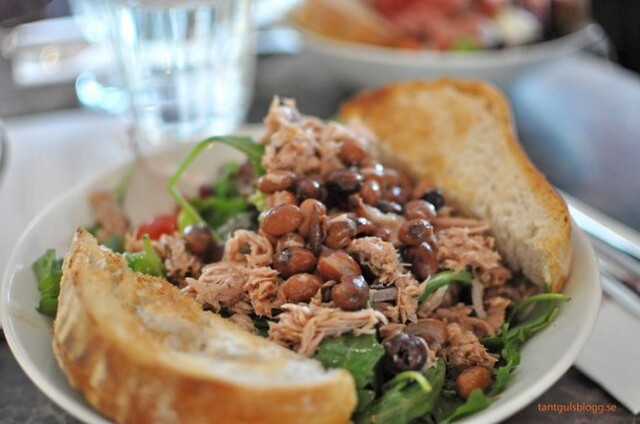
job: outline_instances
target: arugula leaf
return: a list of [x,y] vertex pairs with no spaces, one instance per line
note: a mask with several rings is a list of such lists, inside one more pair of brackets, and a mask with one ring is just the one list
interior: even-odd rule
[[127,260],[129,268],[135,271],[150,275],[159,276],[164,276],[164,267],[160,258],[154,250],[151,244],[149,237],[145,234],[142,239],[144,250],[143,252],[131,253],[125,251],[124,256]]
[[326,338],[320,343],[315,358],[321,362],[326,368],[343,368],[351,373],[355,381],[357,388],[361,389],[372,383],[375,376],[375,366],[384,355],[385,351],[383,347],[376,339],[375,335],[362,335],[344,334],[336,337]]
[[455,281],[461,282],[466,284],[470,284],[472,280],[472,274],[467,271],[461,271],[461,272],[450,270],[446,270],[438,273],[431,277],[428,281],[424,291],[418,298],[420,302],[425,300],[440,288],[449,284]]
[[[556,305],[556,301],[570,301],[569,297],[563,294],[543,293],[527,298],[516,305],[509,321],[503,327],[501,333],[497,336],[479,340],[487,347],[495,351],[500,350],[501,356],[495,379],[489,394],[494,395],[502,391],[505,387],[511,374],[520,363],[520,350],[523,344],[534,335],[549,326],[558,314],[559,309]],[[533,304],[533,308],[522,321],[517,321],[524,308]]]
[[253,165],[257,175],[264,175],[265,171],[261,163],[264,152],[264,146],[256,143],[250,137],[222,136],[217,136],[208,138],[200,142],[181,163],[175,173],[169,178],[168,185],[168,191],[182,209],[178,218],[178,223],[181,231],[188,226],[206,222],[198,212],[180,192],[177,187],[178,182],[187,169],[198,156],[211,144],[218,142],[231,146],[246,154],[247,158]]
[[512,372],[516,369],[520,362],[520,351],[521,343],[514,339],[508,340],[508,324],[505,324],[502,331],[505,339],[503,348],[501,352],[501,362],[503,365],[499,366],[497,370],[495,379],[491,389],[490,394],[494,395],[502,391],[506,385]]
[[437,421],[440,424],[449,424],[454,421],[475,413],[488,407],[496,398],[487,397],[481,389],[474,389],[471,393],[466,401],[455,409],[452,413],[445,418]]
[[235,161],[226,163],[220,176],[218,177],[213,186],[215,195],[215,197],[229,198],[237,195],[235,188],[235,184],[233,179],[234,175],[238,172],[239,166]]
[[138,160],[136,160],[127,167],[123,176],[116,186],[114,190],[114,194],[117,202],[120,206],[124,203],[125,197],[130,185],[136,170],[138,164]]
[[444,383],[446,368],[444,362],[441,358],[435,366],[428,369],[425,376],[429,386],[421,385],[418,381],[409,382],[410,378],[401,378],[395,381],[393,380],[386,385],[381,396],[375,400],[363,411],[357,414],[354,419],[355,423],[398,424],[408,423],[427,414],[433,409],[439,397]]
[[572,299],[568,295],[557,293],[541,293],[539,294],[533,295],[523,300],[516,305],[513,310],[510,316],[510,321],[514,318],[518,317],[525,307],[537,302],[544,301],[559,301],[568,302]]
[[217,229],[239,214],[248,210],[249,206],[247,202],[241,197],[226,198],[214,197],[209,197],[198,203],[202,206],[201,210],[202,216],[210,227]]
[[55,250],[49,249],[32,264],[32,269],[38,281],[38,289],[40,293],[40,299],[38,307],[35,309],[42,314],[53,318],[57,315],[58,297],[60,290],[60,281],[62,274],[62,259],[56,259]]
[[113,234],[104,241],[103,245],[115,252],[122,253],[124,250],[124,240],[122,235],[118,234]]

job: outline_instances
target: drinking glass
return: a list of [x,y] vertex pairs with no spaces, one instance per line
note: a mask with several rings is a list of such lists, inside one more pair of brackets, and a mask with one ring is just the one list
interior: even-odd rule
[[245,119],[252,94],[255,61],[254,38],[251,15],[252,0],[102,0],[106,6],[106,16],[111,40],[124,86],[130,98],[131,109],[138,137],[148,146],[158,146],[174,141],[192,141],[202,137],[231,132]]

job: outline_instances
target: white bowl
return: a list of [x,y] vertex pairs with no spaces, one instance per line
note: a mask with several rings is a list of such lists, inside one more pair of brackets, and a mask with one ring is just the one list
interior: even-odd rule
[[431,79],[444,76],[469,79],[479,79],[487,81],[504,90],[508,89],[510,85],[521,72],[533,66],[540,65],[586,48],[603,40],[603,33],[599,26],[590,24],[571,34],[552,40],[529,45],[495,50],[481,50],[469,52],[414,51],[341,41],[323,36],[297,25],[297,29],[302,33],[306,50],[317,59],[318,66],[322,66],[340,82],[351,88],[360,88],[375,87],[391,82],[415,79]]
[[[68,250],[74,228],[78,225],[90,224],[92,218],[87,202],[87,195],[96,188],[113,188],[124,173],[127,165],[123,165],[84,181],[50,203],[34,220],[25,231],[8,261],[0,294],[0,307],[6,339],[18,362],[34,384],[63,409],[84,422],[93,423],[107,423],[106,419],[92,408],[69,384],[59,368],[52,351],[52,322],[35,311],[39,298],[35,279],[30,264],[48,248],[55,248],[59,256]],[[592,249],[583,233],[574,226],[572,241],[574,250],[573,271],[564,291],[573,299],[570,303],[561,305],[559,315],[551,326],[526,343],[522,351],[521,362],[507,388],[489,408],[462,421],[466,423],[486,423],[499,422],[533,401],[556,382],[571,365],[586,342],[596,319],[601,296],[598,266]],[[136,174],[129,192],[126,208],[136,223],[154,212],[170,210],[172,202],[165,190],[165,179],[192,147],[181,145],[152,156],[146,163],[153,166]],[[223,147],[207,151],[196,161],[188,179],[194,187],[212,177],[216,166],[238,155]]]

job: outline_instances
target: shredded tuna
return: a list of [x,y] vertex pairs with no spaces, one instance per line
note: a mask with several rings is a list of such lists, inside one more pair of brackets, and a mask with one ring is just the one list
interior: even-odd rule
[[126,234],[129,228],[129,220],[119,204],[113,193],[109,191],[95,191],[89,195],[89,202],[99,228],[97,232],[96,237],[100,243],[105,241],[111,236],[116,234],[121,235]]
[[215,312],[219,312],[223,308],[227,308],[234,305],[245,298],[244,286],[248,279],[250,270],[246,265],[232,262],[220,262],[210,264],[204,267],[199,279],[187,278],[188,287],[192,289],[197,293],[196,299],[211,306]]
[[472,308],[462,303],[461,303],[449,308],[439,308],[429,317],[438,319],[446,323],[455,323],[461,326],[465,330],[470,331],[475,335],[479,337],[489,336],[493,336],[495,333],[494,329],[484,320],[479,318],[470,316],[472,311]]
[[499,296],[510,300],[512,304],[517,304],[522,300],[533,295],[540,293],[541,289],[539,286],[521,281],[517,281],[513,284],[506,285],[487,287],[485,291],[485,302],[486,302],[495,297]]
[[272,309],[280,307],[286,300],[284,294],[278,289],[277,278],[277,271],[268,267],[251,268],[248,279],[244,287],[248,295],[254,310],[256,314],[263,316],[272,317]]
[[344,311],[337,308],[331,308],[314,305],[294,304],[286,304],[281,306],[284,311],[278,316],[278,322],[270,323],[269,338],[279,344],[292,349],[305,356],[312,357],[321,341],[326,337],[336,336],[345,333],[352,332],[357,335],[375,333],[376,326],[380,323],[386,324],[388,320],[380,313],[372,309],[365,309],[357,311]]
[[369,268],[377,277],[377,282],[386,285],[391,285],[401,276],[408,274],[401,263],[399,255],[393,244],[384,241],[377,237],[365,237],[354,239],[347,248],[348,253],[357,257],[360,264]]
[[457,323],[452,323],[447,325],[448,342],[444,348],[444,352],[448,365],[460,371],[471,366],[480,366],[492,369],[497,360],[487,352],[486,348],[481,344],[476,336],[470,331],[464,329]]
[[384,241],[377,237],[366,237],[352,240],[347,249],[348,253],[356,256],[360,264],[369,268],[377,277],[377,283],[389,286],[394,285],[397,289],[396,305],[391,305],[383,309],[386,316],[394,322],[416,321],[418,304],[417,298],[423,291],[418,282],[404,267],[394,246],[390,243]]
[[250,303],[250,308],[241,311],[249,313],[253,310],[256,314],[271,317],[272,309],[277,308],[284,302],[284,296],[278,291],[277,276],[277,271],[269,267],[251,267],[244,264],[224,261],[205,266],[199,279],[187,278],[187,285],[197,293],[196,299],[210,305],[217,312],[226,307],[232,311],[240,312],[237,306]]
[[242,314],[238,313],[229,317],[229,320],[233,322],[249,333],[256,333],[256,329],[254,324],[249,315]]
[[184,239],[178,237],[174,235],[162,235],[158,242],[158,246],[160,251],[160,255],[164,260],[164,264],[167,275],[172,281],[177,281],[181,287],[187,284],[183,281],[187,276],[197,278],[200,274],[203,265],[199,258],[193,255],[187,251]]
[[252,267],[261,267],[270,265],[272,261],[273,251],[273,247],[267,238],[255,232],[246,230],[236,230],[233,235],[225,244],[224,254],[222,260],[231,262],[244,263]]
[[396,323],[391,323],[384,325],[379,328],[380,337],[383,342],[394,337],[405,331],[407,325]]
[[494,238],[478,234],[470,234],[466,228],[454,227],[437,232],[437,255],[440,268],[460,270],[470,267],[484,286],[492,286],[503,285],[511,275],[510,271],[501,264],[501,258],[494,248]]
[[265,120],[267,131],[262,141],[266,146],[262,162],[267,171],[282,169],[291,170],[300,175],[318,174],[322,177],[334,170],[345,169],[345,164],[338,158],[342,144],[346,139],[355,140],[366,149],[368,145],[367,137],[364,132],[355,131],[334,122],[325,123],[316,118],[301,115],[297,109],[294,101],[289,99],[282,101],[276,97],[271,104],[269,112]]
[[497,296],[492,298],[485,301],[485,307],[487,314],[485,320],[488,324],[493,330],[494,334],[499,332],[504,324],[505,320],[506,311],[511,303],[509,300],[502,297]]

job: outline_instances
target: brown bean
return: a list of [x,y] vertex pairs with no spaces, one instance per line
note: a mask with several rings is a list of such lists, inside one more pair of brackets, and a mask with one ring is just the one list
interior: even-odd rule
[[322,282],[320,277],[309,273],[303,273],[299,274],[296,274],[290,277],[282,284],[281,288],[287,300],[294,303],[307,302],[321,289]]
[[327,188],[332,191],[341,194],[350,194],[356,192],[360,189],[363,180],[361,175],[356,171],[349,169],[342,169],[330,172],[327,176],[326,183]]
[[294,247],[290,248],[287,248],[276,254],[273,263],[274,268],[279,272],[282,277],[286,278],[292,275],[312,271],[316,265],[316,257],[311,251],[300,247]]
[[357,230],[355,221],[346,217],[345,218],[335,219],[328,222],[326,230],[326,236],[324,242],[329,248],[338,249],[346,248],[350,243],[352,238],[356,236]]
[[388,241],[391,237],[391,233],[389,229],[383,228],[378,228],[373,234],[374,236],[379,238],[384,241]]
[[423,242],[418,245],[406,247],[402,250],[402,255],[405,260],[411,264],[411,270],[418,280],[424,280],[437,271],[438,267],[437,257],[436,253],[432,247],[428,242]]
[[327,191],[319,179],[315,177],[305,177],[298,180],[296,184],[296,190],[295,190],[297,198],[301,201],[305,199],[311,198],[320,200],[321,202],[325,200],[327,195]]
[[373,179],[380,183],[381,183],[383,178],[385,167],[374,160],[369,160],[365,159],[361,164],[361,174],[365,180],[369,179]]
[[385,213],[389,213],[402,214],[403,210],[401,205],[399,203],[387,200],[381,200],[376,206],[379,210]]
[[312,212],[311,217],[309,222],[308,239],[308,243],[309,247],[314,253],[314,254],[318,255],[322,252],[324,239],[326,234],[324,225],[325,217],[320,217],[320,211],[315,207]]
[[215,245],[211,231],[207,224],[202,223],[200,224],[190,225],[185,228],[184,233],[184,237],[186,248],[193,254],[197,256],[203,256],[211,252]]
[[364,202],[370,205],[375,205],[382,200],[382,195],[381,188],[378,182],[374,179],[367,179],[363,184],[360,190],[360,194]]
[[358,217],[355,219],[356,225],[356,235],[360,236],[361,235],[374,235],[378,228],[370,221],[366,218],[362,217]]
[[305,241],[303,237],[299,234],[291,232],[293,233],[288,233],[277,239],[276,244],[276,252],[278,253],[282,251],[287,248],[300,247],[305,247]]
[[273,208],[282,205],[286,204],[295,205],[297,204],[297,199],[294,194],[288,191],[278,191],[268,196],[265,204],[267,208]]
[[421,219],[414,219],[405,222],[400,228],[398,233],[398,237],[401,242],[408,245],[417,245],[423,242],[431,240],[433,237],[433,227],[428,221]]
[[271,236],[280,236],[296,230],[302,222],[302,214],[299,208],[294,205],[284,204],[270,209],[266,212],[261,224],[261,228],[263,232]]
[[430,203],[423,200],[414,200],[409,202],[404,205],[404,215],[407,220],[418,219],[423,219],[429,221],[435,218],[437,214],[434,206]]
[[300,205],[300,209],[303,215],[303,220],[298,230],[299,233],[305,237],[309,237],[309,229],[311,221],[315,210],[317,213],[318,219],[322,220],[326,216],[327,210],[326,206],[321,202],[315,199],[305,199]]
[[359,265],[348,253],[343,250],[339,250],[320,258],[317,263],[318,272],[327,280],[338,280],[343,276],[354,276],[361,275],[362,271]]
[[366,152],[362,144],[355,139],[348,138],[343,140],[342,141],[338,155],[341,161],[347,165],[357,165],[361,160],[365,158]]
[[464,399],[467,399],[473,390],[478,389],[486,390],[492,383],[491,373],[487,368],[479,366],[473,366],[463,370],[456,380],[457,393]]
[[285,170],[275,170],[277,171],[272,171],[263,176],[258,179],[257,185],[260,190],[265,193],[270,194],[278,191],[282,191],[291,188],[295,181],[295,175],[293,172]]
[[334,303],[341,309],[348,311],[353,311],[361,309],[367,304],[369,292],[369,288],[364,278],[360,275],[356,276],[344,276],[340,278],[340,283],[332,287],[331,296]]
[[383,192],[383,199],[390,201],[395,202],[402,205],[409,199],[410,192],[400,185],[394,185],[386,188]]
[[421,319],[417,322],[411,323],[406,327],[406,332],[419,337],[423,339],[430,348],[435,347],[443,346],[447,340],[448,333],[446,324],[439,320],[429,318],[427,319]]
[[384,187],[389,187],[397,185],[401,183],[401,177],[398,171],[394,169],[390,168],[385,168],[382,174],[382,178],[381,185]]

